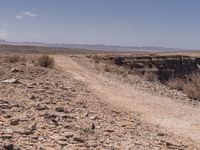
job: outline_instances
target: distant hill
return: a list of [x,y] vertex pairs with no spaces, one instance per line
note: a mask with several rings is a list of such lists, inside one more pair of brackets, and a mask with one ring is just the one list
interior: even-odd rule
[[12,45],[29,46],[38,46],[47,47],[64,48],[84,50],[102,51],[114,51],[118,52],[135,51],[195,51],[192,49],[186,49],[168,48],[162,47],[150,46],[140,47],[122,46],[105,45],[99,44],[95,45],[85,44],[65,44],[49,43],[31,42],[11,42],[3,40],[0,40],[0,45]]

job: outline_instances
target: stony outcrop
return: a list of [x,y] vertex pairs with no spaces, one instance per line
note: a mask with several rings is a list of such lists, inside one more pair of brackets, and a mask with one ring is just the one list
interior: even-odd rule
[[113,63],[117,65],[122,66],[130,70],[130,72],[139,73],[143,74],[146,72],[152,72],[156,73],[161,81],[163,81],[167,80],[172,77],[183,76],[199,70],[200,60],[200,58],[185,56],[174,55],[172,56],[141,56],[143,57],[135,56],[113,56],[104,58],[104,60],[113,62]]

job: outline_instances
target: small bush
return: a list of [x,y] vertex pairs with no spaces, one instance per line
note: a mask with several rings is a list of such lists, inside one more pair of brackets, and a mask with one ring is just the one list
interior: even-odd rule
[[55,63],[54,58],[47,55],[43,55],[39,57],[37,61],[38,65],[42,67],[51,68],[53,67]]
[[186,82],[182,79],[178,78],[173,78],[167,81],[167,85],[172,89],[181,90],[183,90],[185,83]]
[[27,59],[23,56],[15,55],[9,55],[4,57],[4,62],[9,63],[14,63],[21,62],[25,62],[26,60]]
[[121,75],[125,77],[129,75],[128,74],[127,70],[122,67],[117,66],[113,66],[109,65],[106,64],[106,66],[105,64],[103,70],[106,72],[112,73],[117,75]]
[[98,55],[94,55],[93,58],[94,62],[96,63],[100,63],[100,57],[99,59]]
[[108,65],[105,65],[104,67],[104,71],[107,72],[112,72],[112,68]]
[[195,86],[193,83],[187,83],[186,86],[185,85],[183,89],[186,94],[191,98],[195,100],[200,100],[200,87]]
[[183,90],[189,97],[196,100],[200,100],[200,73],[194,73],[192,74],[188,77],[188,78],[184,87]]
[[200,100],[200,73],[193,73],[190,75],[187,76],[189,77],[182,79],[178,78],[170,79],[167,83],[168,86],[173,89],[185,91],[183,92],[185,93],[192,99],[196,100]]
[[156,73],[152,72],[148,72],[150,71],[146,72],[145,72],[144,76],[145,80],[153,82],[158,81],[158,77]]

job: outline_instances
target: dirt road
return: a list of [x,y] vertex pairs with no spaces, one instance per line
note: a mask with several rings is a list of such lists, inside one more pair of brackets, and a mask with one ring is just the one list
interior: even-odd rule
[[100,99],[109,103],[115,106],[122,107],[131,111],[141,113],[141,119],[145,122],[147,122],[151,124],[158,125],[163,128],[177,135],[182,136],[185,138],[189,138],[195,141],[200,144],[200,108],[177,102],[169,98],[163,97],[156,95],[151,95],[147,93],[142,92],[135,89],[134,86],[109,80],[109,79],[99,74],[95,74],[92,70],[87,69],[83,66],[78,63],[68,56],[55,56],[56,64],[61,67],[67,72],[72,74],[78,80],[85,82],[94,92]]

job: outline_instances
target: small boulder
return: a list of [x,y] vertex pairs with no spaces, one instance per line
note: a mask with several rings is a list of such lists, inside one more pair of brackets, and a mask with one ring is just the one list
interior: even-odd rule
[[107,129],[106,128],[105,132],[111,133],[115,131],[112,129]]
[[36,98],[36,96],[34,95],[28,95],[28,98],[32,100],[35,100]]
[[57,141],[62,140],[60,141],[65,141],[66,139],[66,137],[61,135],[55,134],[52,136],[51,135],[51,139],[53,139]]
[[11,71],[12,72],[17,73],[15,72],[20,72],[20,70],[16,68],[12,68]]
[[61,134],[61,135],[66,137],[67,138],[73,137],[74,135],[74,133],[72,132],[64,132],[62,133]]
[[74,135],[74,136],[73,140],[77,142],[84,143],[85,140],[83,139],[84,138],[79,135]]
[[57,112],[64,112],[65,109],[62,107],[56,107],[55,110]]
[[7,79],[9,80],[4,80],[0,82],[2,83],[12,83],[16,84],[20,83],[18,79]]
[[20,123],[20,119],[14,119],[10,121],[10,125],[15,126],[19,124]]
[[95,129],[95,125],[96,124],[92,123],[91,128],[91,130],[94,130]]

